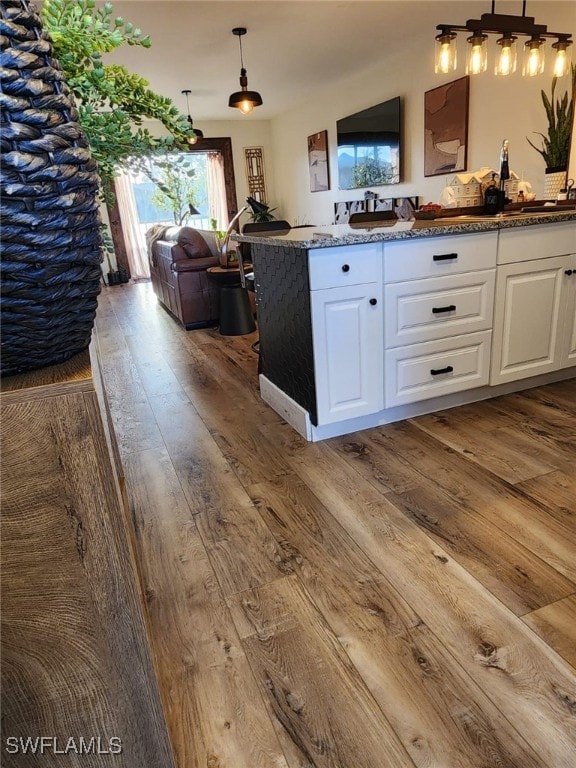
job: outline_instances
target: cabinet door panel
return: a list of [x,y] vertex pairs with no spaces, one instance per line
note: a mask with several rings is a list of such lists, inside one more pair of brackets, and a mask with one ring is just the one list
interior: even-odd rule
[[372,284],[314,291],[311,295],[316,386],[319,424],[326,424],[377,412],[383,408],[383,379],[382,300],[378,293],[378,284]]
[[561,321],[562,302],[561,298],[566,257],[554,258],[502,266],[498,270],[494,327],[494,337],[491,385],[524,378],[555,370],[561,367],[560,357],[563,338],[563,325]]
[[564,340],[562,347],[564,353],[561,357],[561,366],[562,368],[576,365],[576,253],[568,258],[569,266],[566,267],[567,271],[572,270],[572,274],[568,276],[564,270],[562,304],[564,308],[565,321]]

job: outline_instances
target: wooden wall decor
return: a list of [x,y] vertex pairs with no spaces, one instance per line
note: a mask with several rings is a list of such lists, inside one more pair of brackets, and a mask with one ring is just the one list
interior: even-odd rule
[[261,203],[266,203],[267,199],[264,170],[263,147],[244,147],[249,195]]

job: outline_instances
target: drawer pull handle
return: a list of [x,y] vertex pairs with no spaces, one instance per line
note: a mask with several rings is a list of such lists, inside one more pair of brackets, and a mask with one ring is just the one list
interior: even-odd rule
[[341,270],[346,273],[349,272],[350,268],[351,267],[347,264],[343,264]]
[[446,366],[445,368],[439,369],[431,369],[430,372],[432,376],[435,376],[453,372],[453,366]]
[[374,306],[377,305],[377,299],[375,298],[371,298],[369,301],[370,305]]
[[573,274],[573,270],[569,269],[566,269],[564,273],[565,275],[570,276]]
[[457,253],[449,253],[447,254],[439,254],[433,255],[433,261],[442,261],[455,259],[459,258]]
[[454,304],[442,307],[433,307],[432,309],[432,313],[437,314],[448,312],[451,312],[456,310],[456,306]]

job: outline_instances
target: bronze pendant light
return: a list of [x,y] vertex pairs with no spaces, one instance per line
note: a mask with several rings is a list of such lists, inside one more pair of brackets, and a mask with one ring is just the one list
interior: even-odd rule
[[185,89],[180,92],[186,96],[187,111],[188,113],[187,118],[190,125],[190,134],[187,140],[188,145],[193,145],[197,143],[198,139],[204,138],[203,132],[199,129],[195,129],[193,125],[193,120],[190,113],[189,103],[188,98],[191,93],[191,89]]
[[241,68],[239,81],[240,81],[241,90],[233,93],[229,98],[229,107],[238,108],[244,114],[249,114],[255,106],[262,105],[263,101],[261,95],[255,91],[248,90],[248,82],[246,69],[244,68],[242,50],[241,37],[246,34],[247,28],[238,27],[233,29],[232,33],[238,37],[239,41],[240,50]]

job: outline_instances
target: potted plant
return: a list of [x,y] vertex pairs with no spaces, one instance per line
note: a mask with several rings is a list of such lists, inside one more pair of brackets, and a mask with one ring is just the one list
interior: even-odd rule
[[542,156],[546,165],[545,194],[545,199],[555,199],[559,191],[565,184],[569,155],[574,106],[574,93],[576,85],[576,66],[572,66],[571,75],[571,83],[569,87],[561,98],[557,98],[555,94],[557,83],[557,78],[553,77],[550,98],[542,89],[541,94],[548,121],[548,134],[538,133],[542,138],[542,146],[538,147],[531,140],[527,138],[528,143]]
[[252,197],[247,197],[246,200],[250,209],[251,220],[254,222],[267,222],[275,219],[273,212],[277,208],[270,209],[269,206],[256,200]]

